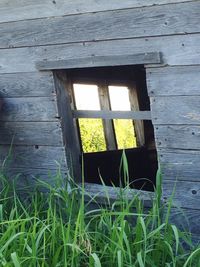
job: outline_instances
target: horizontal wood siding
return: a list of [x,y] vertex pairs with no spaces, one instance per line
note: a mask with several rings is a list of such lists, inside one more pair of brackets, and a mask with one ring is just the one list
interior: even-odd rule
[[54,86],[52,73],[44,72],[32,72],[30,73],[21,73],[20,75],[17,73],[5,74],[0,74],[0,96],[1,98],[8,97],[31,97],[35,96],[40,97],[44,96],[49,97],[55,94],[55,90]]
[[0,123],[0,143],[1,145],[6,144],[8,145],[12,143],[12,144],[21,145],[36,145],[57,146],[61,146],[63,145],[62,140],[62,134],[59,121],[57,122],[6,122]]
[[[192,236],[193,241],[199,242],[200,240],[200,233],[199,220],[200,212],[199,210],[195,210],[179,208],[172,208],[171,211],[169,219],[169,221],[177,226],[183,231],[188,231],[195,234]],[[165,213],[164,219],[166,218],[166,214]]]
[[195,34],[193,35],[183,35],[159,37],[140,38],[132,39],[118,40],[95,42],[91,42],[48,46],[42,47],[35,47],[12,49],[0,49],[0,73],[25,72],[32,72],[36,71],[35,62],[43,60],[62,60],[84,58],[94,56],[129,55],[131,50],[133,54],[147,52],[160,51],[162,55],[163,64],[174,66],[181,65],[189,65],[200,64],[200,46],[198,45],[200,42],[200,34]]
[[189,181],[176,181],[176,179],[173,180],[175,181],[165,179],[163,182],[164,189],[163,192],[163,197],[167,199],[170,195],[171,197],[174,189],[175,193],[173,197],[173,200],[174,206],[186,208],[195,209],[199,209],[200,203],[200,196],[199,198],[200,192],[200,183]]
[[45,17],[69,15],[76,14],[101,11],[129,8],[140,7],[173,3],[185,2],[189,2],[192,0],[128,0],[124,1],[118,0],[87,0],[87,3],[80,0],[58,0],[54,1],[44,0],[43,1],[37,0],[17,0],[13,1],[7,0],[1,0],[0,5],[0,22],[16,21],[19,20],[33,19]]
[[48,18],[7,23],[3,23],[0,28],[0,48],[15,47],[30,46],[65,43],[79,42],[128,38],[152,36],[158,36],[180,34],[199,33],[200,31],[199,17],[200,3],[198,0],[193,2],[170,5],[146,7],[138,10],[136,9],[131,9],[93,13],[84,14],[73,16],[68,16]]
[[166,149],[159,149],[158,151],[159,155],[159,159],[162,172],[164,177],[162,178],[170,180],[194,181],[198,183],[200,180],[200,154],[198,150],[181,150],[171,149],[170,151]]
[[0,115],[0,121],[25,121],[29,122],[30,121],[57,121],[57,116],[56,102],[55,97],[22,97],[18,98],[2,98],[2,109]]
[[12,182],[13,178],[15,180],[16,188],[17,189],[21,191],[22,190],[23,191],[28,190],[29,193],[35,190],[35,186],[36,186],[40,188],[40,190],[46,191],[48,188],[44,186],[41,182],[43,182],[47,183],[47,185],[55,186],[56,181],[57,181],[57,183],[59,178],[61,183],[63,180],[63,184],[65,183],[68,176],[68,174],[66,170],[60,170],[58,166],[58,168],[54,170],[46,169],[40,169],[28,168],[22,167],[24,168],[5,168],[3,169],[3,173],[6,178]]
[[65,158],[64,153],[64,148],[62,147],[40,146],[36,145],[36,146],[12,146],[8,145],[8,146],[3,145],[5,146],[0,146],[0,166],[4,166],[12,168],[27,168],[32,167],[30,168],[46,169],[46,170],[50,169],[54,170],[59,168],[59,164],[62,168],[66,168]]
[[149,96],[169,96],[173,95],[180,96],[192,96],[200,95],[199,74],[200,76],[200,64],[195,66],[178,66],[174,67],[152,68],[147,68],[147,79],[149,94]]
[[200,151],[200,141],[199,143],[200,137],[200,125],[196,126],[192,125],[188,126],[189,125],[168,125],[166,126],[162,125],[156,125],[155,128],[155,132],[157,143],[157,147],[159,148],[163,148],[184,149],[199,149]]
[[200,124],[200,95],[198,96],[182,96],[176,97],[178,96],[158,97],[152,97],[151,99],[152,119],[154,124],[186,124],[191,125],[196,124]]

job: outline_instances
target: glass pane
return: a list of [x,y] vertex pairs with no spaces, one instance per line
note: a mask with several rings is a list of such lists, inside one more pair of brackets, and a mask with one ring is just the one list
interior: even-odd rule
[[100,110],[100,106],[98,93],[98,89],[96,85],[75,84],[74,84],[73,84],[75,100],[77,110]]
[[109,86],[109,93],[111,106],[111,110],[116,111],[129,111],[131,110],[129,98],[129,92],[127,87],[123,86]]
[[[114,119],[114,125],[117,143],[118,149],[123,149],[137,147],[135,134],[134,129],[134,125],[132,120],[120,119]],[[127,87],[121,86],[109,86],[109,93],[111,106],[111,110],[120,111],[129,111],[131,110],[129,98],[129,92]]]
[[78,119],[80,129],[80,133],[82,142],[82,148],[84,153],[89,152],[95,152],[104,151],[106,150],[106,146],[103,128],[102,120],[100,119],[92,119],[84,118],[82,119]]

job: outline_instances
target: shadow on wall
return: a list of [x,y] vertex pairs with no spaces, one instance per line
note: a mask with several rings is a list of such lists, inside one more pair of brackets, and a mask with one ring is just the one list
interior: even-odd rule
[[[9,148],[11,144],[9,143],[10,144],[5,143],[5,140],[10,140],[10,136],[8,131],[5,126],[4,118],[5,110],[5,105],[6,103],[3,96],[0,91],[0,169],[2,172],[2,169],[5,165],[6,159],[7,159],[9,155],[8,155],[10,150]],[[7,150],[4,149],[5,145],[8,145],[7,153],[5,155],[5,151]]]

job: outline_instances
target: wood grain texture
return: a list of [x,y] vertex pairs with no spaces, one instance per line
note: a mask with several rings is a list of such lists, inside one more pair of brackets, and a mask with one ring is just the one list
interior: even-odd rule
[[155,131],[156,141],[158,149],[159,148],[164,148],[193,149],[199,149],[200,151],[200,141],[199,143],[200,137],[200,126],[196,126],[190,125],[191,126],[183,125],[166,125],[168,126],[160,125],[156,125],[154,129]]
[[185,208],[188,208],[200,210],[200,196],[199,198],[200,192],[200,182],[184,181],[175,181],[164,179],[163,184],[163,195],[164,199],[167,199],[170,195],[171,197],[174,187],[175,189],[175,193],[173,197],[173,200],[174,206]]
[[62,147],[44,146],[19,146],[3,145],[5,146],[0,146],[0,166],[6,166],[10,168],[22,168],[26,169],[26,168],[45,169],[49,170],[54,169],[58,169],[59,165],[60,165],[62,169],[68,168],[67,167],[65,157],[64,148]]
[[151,52],[147,53],[136,54],[124,55],[102,56],[93,56],[85,58],[73,59],[66,60],[50,61],[47,60],[41,61],[36,62],[36,68],[39,70],[44,70],[63,69],[84,68],[90,67],[115,66],[141,64],[160,64],[161,62],[161,56],[159,52]]
[[199,79],[200,71],[200,66],[178,66],[176,67],[151,68],[147,69],[147,78],[148,92],[149,96],[154,96],[187,95],[189,96],[194,95],[200,95],[200,83]]
[[200,64],[200,46],[198,45],[200,42],[200,34],[193,35],[187,35],[171,36],[148,38],[106,41],[59,45],[51,46],[26,48],[12,49],[6,49],[0,50],[0,73],[27,72],[35,71],[35,62],[38,61],[47,60],[52,61],[84,58],[94,56],[101,56],[124,55],[130,54],[130,51],[135,54],[140,53],[156,51],[160,51],[162,54],[162,59],[164,64],[173,65],[189,65]]
[[58,146],[62,146],[62,134],[59,122],[1,122],[0,125],[0,145],[11,144],[11,143],[15,145],[37,145]]
[[13,180],[15,180],[16,187],[15,188],[21,192],[22,191],[27,190],[31,192],[35,190],[35,186],[39,186],[39,190],[45,191],[40,182],[38,181],[44,182],[52,186],[55,186],[56,182],[58,182],[57,178],[59,177],[63,183],[63,185],[66,180],[67,172],[66,170],[59,170],[59,168],[58,167],[54,169],[48,170],[50,169],[35,169],[31,167],[29,168],[11,168],[7,169],[5,168],[0,170],[1,173],[5,175],[9,182],[9,179],[13,184]]
[[[199,222],[200,212],[199,210],[191,209],[176,208],[172,208],[171,210],[170,217],[169,219],[171,223],[175,224],[180,230],[192,233],[192,237],[198,237],[199,241],[200,239],[200,231]],[[164,217],[165,219],[165,216]]]
[[66,72],[56,71],[54,74],[55,86],[57,94],[57,99],[59,115],[61,119],[61,126],[62,126],[64,146],[66,157],[67,162],[71,176],[78,182],[82,181],[81,180],[81,158],[80,143],[77,128],[77,123],[72,116],[71,105],[74,106],[72,102],[73,97],[70,93],[72,92],[72,84],[69,77],[67,76]]
[[32,46],[52,44],[57,44],[77,42],[104,40],[129,38],[138,37],[158,36],[191,33],[199,33],[200,31],[199,17],[200,3],[198,0],[193,2],[176,4],[172,5],[154,6],[140,9],[139,11],[136,9],[131,9],[84,14],[73,16],[68,16],[48,18],[33,20],[21,21],[2,24],[0,28],[0,48]]
[[151,100],[151,108],[152,120],[155,125],[160,124],[183,124],[190,125],[194,124],[199,125],[200,123],[200,96],[171,96],[167,97],[153,97],[149,100]]
[[[99,184],[85,183],[84,189],[86,194],[87,199],[90,200],[93,198],[99,203],[108,203],[108,195],[111,202],[115,201],[120,198],[120,197],[122,193],[121,188],[117,187],[107,186],[101,185]],[[143,201],[144,205],[144,207],[152,207],[152,202],[156,195],[152,192],[145,191],[133,189],[125,189],[123,192],[127,199],[132,200],[133,198],[137,198]]]
[[91,110],[73,110],[72,113],[74,118],[94,118],[111,119],[125,119],[144,120],[151,120],[151,112],[149,111],[109,111],[103,110],[99,111]]
[[127,0],[123,1],[119,0],[87,0],[87,2],[83,2],[82,0],[58,0],[54,1],[44,0],[43,1],[37,0],[17,0],[13,1],[9,0],[1,0],[0,5],[0,22],[4,22],[38,18],[55,16],[59,16],[91,12],[129,8],[148,6],[155,5],[176,3],[183,2],[188,2],[192,0]]
[[[114,128],[114,124],[113,120],[102,120],[104,134],[106,145],[107,150],[115,150],[117,149],[117,145],[116,136]],[[101,110],[111,110],[111,106],[109,94],[108,84],[107,84],[105,80],[104,82],[98,84],[98,93],[100,106]]]
[[165,179],[172,180],[176,180],[194,181],[199,182],[200,180],[200,155],[199,150],[192,150],[162,149],[158,149],[158,151],[159,159],[164,180]]
[[49,97],[56,93],[55,92],[53,80],[52,73],[48,72],[34,72],[30,73],[25,73],[17,74],[19,73],[5,74],[1,74],[0,77],[0,97],[14,97],[45,96]]
[[[136,120],[133,122],[135,134],[136,138],[137,146],[144,146],[145,144],[144,126],[144,124],[142,120]],[[133,85],[129,87],[129,99],[132,111],[136,111],[140,110],[138,94],[138,89],[136,84],[133,84]]]
[[18,121],[16,122],[23,121],[57,121],[57,108],[55,100],[55,97],[23,97],[21,98],[3,98],[3,102],[2,109],[0,115],[0,121]]

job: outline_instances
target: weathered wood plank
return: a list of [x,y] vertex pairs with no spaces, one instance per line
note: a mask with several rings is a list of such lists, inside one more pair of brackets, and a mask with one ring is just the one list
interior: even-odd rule
[[25,190],[25,189],[30,191],[28,192],[34,191],[35,187],[33,186],[40,186],[40,191],[42,188],[40,181],[48,184],[52,186],[54,186],[58,180],[59,178],[61,183],[63,179],[63,183],[65,182],[67,174],[67,171],[61,170],[58,168],[54,170],[54,169],[48,170],[50,169],[34,169],[31,167],[29,168],[16,168],[2,169],[0,170],[0,174],[4,175],[5,177],[13,183],[13,179],[14,181],[15,179],[16,189],[19,189],[20,192]]
[[91,67],[112,66],[130,65],[139,64],[157,64],[161,63],[161,56],[159,52],[151,52],[149,53],[134,54],[128,55],[124,55],[102,56],[95,56],[84,58],[64,60],[52,61],[45,60],[36,62],[36,68],[40,70],[66,69],[81,68]]
[[157,146],[159,148],[168,148],[189,149],[200,149],[200,141],[199,143],[200,137],[200,126],[196,126],[190,125],[192,126],[182,125],[177,125],[179,126],[173,125],[166,125],[168,126],[160,125],[156,125],[154,129],[155,129],[155,133]]
[[[104,134],[106,145],[107,150],[116,150],[117,148],[117,144],[115,132],[114,128],[114,124],[113,120],[104,120],[102,121],[103,125]],[[103,82],[98,84],[98,91],[99,99],[101,110],[111,110],[111,106],[110,102],[108,85],[107,85],[106,81]]]
[[[98,184],[86,183],[84,184],[84,188],[86,195],[87,199],[90,200],[93,198],[99,203],[108,203],[108,197],[111,202],[116,200],[120,198],[122,195],[131,201],[133,198],[137,198],[143,201],[145,207],[152,207],[152,203],[154,198],[155,198],[155,194],[152,192],[145,191],[133,189],[124,189],[122,194],[122,189],[118,187],[106,186]],[[80,186],[82,186],[81,183]]]
[[199,182],[200,180],[200,154],[199,150],[180,150],[158,149],[159,160],[164,179],[173,180],[178,180],[195,181]]
[[72,113],[74,118],[92,118],[111,119],[125,119],[144,120],[151,120],[151,112],[149,111],[109,111],[103,110],[99,111],[91,110],[73,110]]
[[29,73],[25,73],[1,74],[0,77],[0,97],[11,97],[42,96],[53,96],[51,95],[56,93],[55,92],[53,80],[52,73],[44,72],[33,72]]
[[153,97],[149,100],[151,100],[151,108],[152,120],[154,124],[186,124],[190,125],[194,124],[199,125],[200,123],[200,96],[170,96],[168,97]]
[[192,237],[196,237],[198,236],[200,241],[200,229],[199,224],[200,212],[199,210],[191,209],[176,208],[172,208],[171,211],[169,219],[171,223],[175,224],[180,230],[192,233]]
[[103,0],[99,1],[93,0],[87,0],[86,3],[81,0],[58,0],[54,1],[44,0],[43,1],[37,0],[17,0],[13,1],[7,0],[1,0],[0,5],[0,22],[16,21],[18,20],[33,19],[45,17],[58,16],[77,14],[81,13],[102,11],[119,9],[149,6],[155,5],[176,3],[183,2],[189,2],[192,0],[128,0],[124,1],[118,0],[109,0],[111,1]]
[[180,95],[189,95],[187,96],[196,95],[200,95],[200,83],[199,78],[200,70],[200,66],[179,66],[175,67],[152,68],[147,68],[147,82],[148,92],[149,96],[159,96]]
[[61,121],[63,136],[64,146],[68,165],[71,176],[77,181],[80,182],[81,180],[81,155],[79,138],[77,128],[77,122],[73,119],[71,109],[71,105],[73,109],[74,107],[72,92],[72,84],[69,76],[68,78],[66,72],[56,71],[54,74],[55,85],[57,94],[57,98],[59,114]]
[[130,50],[134,51],[134,54],[155,51],[160,51],[162,54],[163,63],[170,65],[187,65],[200,64],[200,46],[198,45],[200,42],[200,34],[195,34],[193,35],[185,35],[171,36],[147,38],[142,38],[122,40],[117,40],[97,42],[79,43],[75,44],[56,45],[41,47],[10,49],[6,49],[0,50],[0,73],[25,72],[35,71],[35,62],[45,60],[45,59],[50,61],[65,60],[76,58],[84,58],[94,56],[101,56],[124,55],[130,54]]
[[3,145],[7,144],[8,145],[12,143],[12,144],[17,145],[37,145],[58,146],[62,146],[62,133],[60,127],[60,123],[58,122],[1,122],[0,125],[0,144]]
[[199,198],[200,192],[200,182],[184,181],[175,181],[164,179],[163,184],[163,195],[164,199],[165,199],[172,195],[173,190],[175,187],[175,193],[173,197],[173,200],[174,206],[186,208],[188,208],[200,210],[200,196]]
[[[144,124],[142,120],[135,120],[134,123],[134,128],[136,139],[137,145],[140,146],[144,146],[145,142],[144,128]],[[138,94],[138,90],[137,85],[133,83],[129,88],[129,98],[131,106],[131,110],[134,111],[138,111],[140,110]]]
[[50,169],[48,170],[60,168],[59,167],[59,163],[62,169],[63,169],[67,168],[66,164],[64,148],[63,147],[43,146],[20,146],[2,145],[4,146],[0,146],[0,166],[6,166],[12,168],[25,168],[23,169],[30,168],[30,169],[34,166],[35,169],[39,168],[40,169]]
[[0,121],[53,121],[57,121],[57,108],[55,100],[55,97],[25,97],[21,98],[6,98],[0,99],[3,101],[2,108],[0,115]]
[[83,14],[74,16],[70,16],[56,17],[33,20],[22,21],[7,23],[3,23],[0,28],[0,48],[31,46],[54,44],[59,44],[75,42],[89,41],[106,40],[139,37],[158,36],[169,35],[173,34],[198,33],[200,32],[199,16],[200,4],[199,0],[192,2],[169,5],[154,6],[145,8],[139,10],[135,9],[130,9]]

